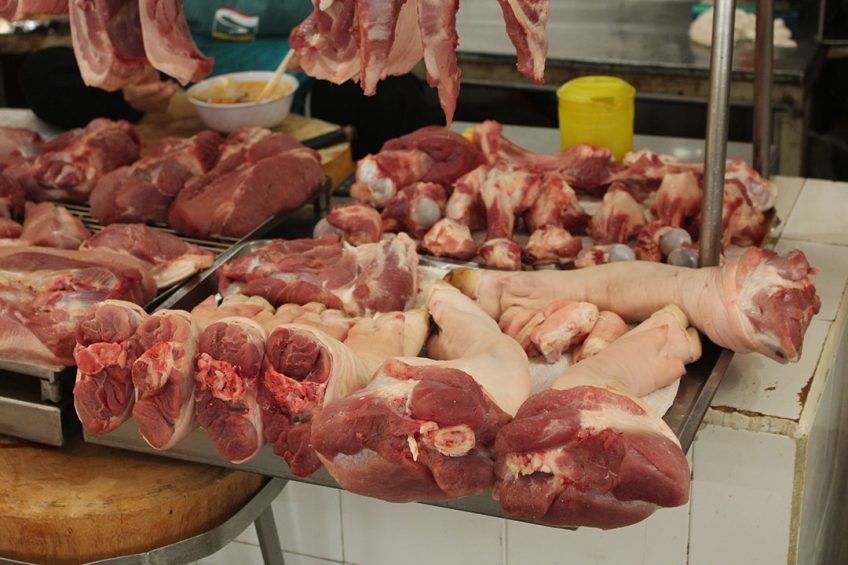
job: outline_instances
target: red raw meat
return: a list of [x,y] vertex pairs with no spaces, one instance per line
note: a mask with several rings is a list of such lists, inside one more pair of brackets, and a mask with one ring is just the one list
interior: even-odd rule
[[487,226],[487,239],[504,238],[512,238],[517,216],[530,209],[539,197],[542,189],[542,175],[520,169],[516,169],[506,164],[499,164],[489,169],[485,179],[480,187],[480,195],[486,210]]
[[109,91],[115,91],[144,80],[151,70],[145,52],[139,15],[139,0],[70,0],[68,4],[70,16],[72,42],[77,62],[85,84]]
[[80,249],[84,249],[116,253],[133,257],[146,265],[154,279],[158,288],[166,288],[184,280],[198,272],[211,266],[215,258],[212,252],[189,243],[163,231],[140,224],[111,224],[83,243]]
[[137,329],[138,357],[132,366],[132,380],[135,387],[135,402],[132,414],[140,433],[153,449],[166,449],[171,448],[195,428],[194,392],[195,388],[194,359],[197,353],[200,330],[197,323],[187,312],[174,310],[161,310],[146,319]]
[[424,60],[427,73],[427,81],[429,85],[438,89],[440,104],[444,112],[447,126],[451,125],[460,88],[460,71],[457,64],[456,49],[458,45],[458,38],[455,27],[456,21],[456,13],[459,7],[459,0],[417,0],[419,24],[424,50]]
[[683,226],[685,221],[700,211],[702,196],[702,189],[699,184],[699,180],[695,173],[688,171],[677,173],[666,173],[656,193],[656,200],[651,208],[652,212],[661,223],[666,226],[677,227]]
[[345,488],[356,493],[396,502],[444,500],[483,492],[493,481],[492,442],[497,431],[529,394],[529,366],[525,355],[514,341],[502,334],[496,324],[469,300],[445,285],[437,285],[430,294],[428,308],[441,333],[428,343],[428,354],[441,361],[417,357],[394,358],[385,362],[367,387],[342,400],[327,405],[312,422],[312,444],[330,473]]
[[356,16],[356,2],[352,0],[338,1],[329,3],[313,0],[313,13],[290,33],[290,46],[297,52],[300,65],[310,76],[339,84],[358,77],[360,72],[360,60],[359,53],[360,31]]
[[458,179],[454,185],[453,190],[446,205],[445,213],[446,217],[457,221],[465,225],[471,230],[478,230],[486,227],[486,209],[480,194],[480,188],[485,181],[489,169],[488,165],[480,165]]
[[177,231],[187,235],[203,237],[224,235],[238,237],[244,236],[274,214],[296,208],[305,202],[316,186],[323,182],[325,177],[319,154],[301,145],[288,135],[257,128],[249,127],[238,130],[229,136],[216,166],[207,173],[188,182],[171,205],[168,215],[168,224]]
[[68,0],[0,0],[0,18],[6,19],[10,21],[15,21],[39,15],[59,15],[68,13]]
[[0,127],[0,172],[8,166],[28,162],[42,153],[43,140],[39,134],[33,131],[22,128],[16,128]]
[[7,177],[0,172],[0,218],[6,218],[19,217],[24,212],[25,198],[24,192],[20,185],[17,181]]
[[105,434],[114,430],[129,418],[134,400],[133,383],[131,373],[133,364],[140,352],[136,331],[147,315],[142,308],[133,303],[116,300],[109,300],[94,305],[80,322],[76,330],[76,345],[74,349],[74,356],[78,369],[74,392],[74,402],[77,415],[88,433]]
[[22,226],[17,222],[8,218],[0,216],[0,238],[7,239],[14,239],[19,237],[22,232]]
[[208,75],[213,69],[214,59],[203,55],[198,49],[193,40],[183,11],[182,2],[178,0],[138,0],[140,12],[140,22],[144,49],[151,64],[158,70],[175,78],[183,85],[198,81]]
[[821,305],[810,275],[814,273],[802,251],[794,250],[783,256],[766,249],[750,248],[741,256],[720,266],[695,269],[641,261],[619,262],[588,269],[569,271],[540,271],[512,274],[456,269],[450,275],[451,282],[476,299],[483,309],[496,318],[506,309],[514,305],[530,308],[543,308],[558,299],[585,301],[596,305],[599,309],[613,311],[629,322],[642,320],[665,305],[674,304],[682,308],[689,320],[716,344],[737,352],[758,352],[780,362],[796,362],[800,356],[804,333]]
[[684,365],[700,357],[700,344],[697,332],[687,328],[688,323],[680,309],[664,309],[592,357],[568,368],[555,382],[552,389],[533,396],[523,404],[513,420],[499,431],[496,442],[498,479],[493,491],[505,512],[512,516],[556,526],[622,527],[640,521],[653,513],[656,508],[678,506],[687,503],[689,492],[689,467],[678,440],[661,418],[636,397],[673,382],[686,372]]
[[195,406],[197,423],[205,430],[214,443],[220,455],[232,463],[242,463],[254,457],[263,445],[263,430],[261,414],[257,403],[258,383],[261,373],[266,337],[265,329],[249,318],[233,317],[223,319],[207,327],[200,336],[196,370]]
[[425,153],[433,160],[431,165],[418,180],[442,184],[447,189],[460,177],[478,166],[484,162],[483,155],[475,145],[463,136],[441,126],[428,126],[398,138],[387,141],[380,151],[390,151],[415,149]]
[[405,232],[419,240],[443,216],[447,200],[444,188],[437,183],[417,182],[402,188],[386,205],[381,215],[383,229],[388,232]]
[[542,182],[543,187],[542,192],[530,208],[524,215],[525,222],[531,231],[537,230],[547,225],[562,228],[575,235],[585,233],[590,217],[578,202],[576,194],[572,188],[565,182],[561,176],[554,174],[548,174],[543,177]]
[[120,168],[102,177],[92,191],[90,197],[91,213],[103,225],[119,222],[163,223],[167,221],[168,210],[175,197],[189,180],[207,172],[214,166],[218,158],[221,137],[217,133],[206,130],[186,139],[176,138],[165,138],[149,153],[132,165]]
[[381,240],[383,232],[383,223],[379,213],[373,207],[360,203],[336,205],[326,217],[326,221],[340,232],[343,240],[353,245],[359,245],[365,243],[375,243]]
[[575,258],[582,249],[582,241],[578,238],[574,238],[567,230],[547,223],[545,226],[534,231],[531,235],[524,249],[523,256],[529,264],[538,265],[566,263]]
[[477,253],[481,258],[484,265],[495,269],[511,271],[516,271],[521,269],[521,263],[522,251],[520,245],[511,239],[503,238],[488,239],[478,247]]
[[628,191],[620,188],[616,182],[604,195],[600,209],[590,219],[588,231],[590,236],[600,243],[622,243],[636,234],[646,223],[644,210]]
[[30,200],[38,201],[51,200],[63,200],[75,202],[86,202],[93,187],[102,176],[111,171],[135,161],[139,157],[140,144],[138,135],[134,127],[126,121],[113,121],[106,119],[95,119],[84,128],[69,131],[43,145],[44,152],[30,163],[8,167],[3,173],[19,182]]
[[545,28],[548,16],[549,0],[498,0],[501,6],[508,35],[516,50],[518,71],[537,83],[542,83],[544,79],[545,60],[548,48]]
[[92,235],[79,218],[74,215],[67,209],[49,202],[35,204],[27,201],[25,218],[21,239],[31,245],[67,249],[76,249]]
[[421,241],[420,247],[423,252],[439,257],[444,257],[461,260],[470,260],[477,254],[477,244],[473,239],[470,231],[467,226],[455,220],[444,218],[432,226]]

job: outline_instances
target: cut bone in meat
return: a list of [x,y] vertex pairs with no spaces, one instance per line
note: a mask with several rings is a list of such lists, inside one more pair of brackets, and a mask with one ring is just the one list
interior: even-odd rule
[[542,192],[523,217],[530,231],[534,231],[546,226],[555,226],[564,229],[573,234],[584,234],[590,218],[577,201],[576,193],[565,181],[562,177],[556,174],[549,174],[544,177],[542,182],[543,188]]
[[471,230],[478,230],[486,227],[486,209],[480,194],[480,188],[485,181],[488,173],[489,167],[485,165],[481,165],[459,178],[454,185],[454,189],[447,202],[445,213],[445,217],[458,221],[465,225]]
[[700,344],[697,332],[688,330],[685,316],[675,306],[659,312],[594,356],[568,368],[555,382],[552,389],[533,396],[523,404],[512,422],[502,427],[497,437],[497,481],[493,492],[508,515],[549,525],[612,528],[626,526],[645,519],[659,507],[671,507],[686,504],[689,494],[689,467],[678,440],[660,417],[638,399],[639,395],[670,383],[685,373],[685,365],[700,357]]
[[481,259],[484,265],[496,269],[510,271],[517,271],[521,269],[521,261],[522,251],[520,245],[511,239],[503,238],[494,238],[486,241],[479,246],[477,252]]
[[167,449],[175,445],[195,428],[194,392],[195,388],[194,360],[198,350],[199,326],[187,312],[175,310],[161,310],[146,319],[137,330],[139,356],[132,365],[132,381],[135,387],[135,402],[132,413],[140,434],[150,446],[156,449]]
[[386,231],[391,232],[405,231],[419,240],[443,216],[447,200],[444,188],[440,185],[435,183],[416,182],[401,189],[386,205],[381,215],[383,227]]
[[210,251],[184,241],[168,233],[140,224],[111,224],[83,243],[80,249],[84,249],[118,253],[131,256],[146,264],[160,289],[169,287],[211,266],[214,260],[214,254]]
[[209,171],[217,161],[221,137],[213,131],[203,131],[187,139],[165,138],[149,153],[132,165],[118,169],[106,175],[96,184],[90,196],[91,214],[103,225],[119,222],[163,223],[167,221],[168,209],[187,181]]
[[615,183],[608,192],[604,195],[600,209],[592,217],[589,224],[589,235],[601,243],[622,243],[639,231],[646,223],[645,214],[642,208],[629,192],[623,189],[617,189]]
[[263,444],[263,430],[261,414],[257,401],[258,386],[264,354],[266,333],[260,325],[248,318],[233,317],[223,319],[207,327],[200,336],[198,356],[196,360],[196,373],[195,406],[197,422],[207,433],[214,443],[220,455],[232,463],[242,463],[256,456]]
[[702,192],[698,178],[691,170],[678,173],[669,173],[665,175],[657,191],[655,203],[652,207],[652,212],[664,226],[681,227],[687,219],[693,216],[700,211],[702,196]]
[[31,245],[67,249],[77,249],[83,241],[89,238],[91,234],[79,218],[63,207],[47,202],[36,204],[26,202],[26,214],[21,239]]
[[198,81],[208,75],[213,69],[214,59],[203,55],[196,46],[192,38],[183,10],[182,2],[178,0],[140,0],[140,20],[144,49],[151,64],[157,69],[179,80],[183,85]]
[[74,356],[78,369],[74,391],[74,401],[77,414],[88,432],[94,434],[105,434],[114,430],[130,417],[134,399],[132,368],[139,352],[136,330],[148,316],[143,309],[133,303],[114,300],[107,300],[93,306],[80,322],[76,332],[76,345],[74,349]]
[[569,232],[562,228],[552,225],[547,225],[532,232],[524,250],[524,257],[529,264],[538,265],[565,263],[574,259],[582,249],[582,242],[580,238],[573,238]]
[[274,304],[320,302],[331,308],[342,309],[353,315],[377,312],[401,311],[411,307],[417,291],[417,272],[418,258],[414,242],[404,233],[373,244],[364,244],[357,247],[342,246],[334,236],[325,236],[318,239],[277,240],[228,262],[220,269],[219,290],[224,296],[235,292],[262,296]]
[[327,405],[312,423],[312,443],[331,475],[345,488],[356,493],[396,502],[443,500],[483,492],[493,481],[492,442],[497,431],[528,396],[530,381],[528,359],[517,343],[501,333],[496,324],[472,302],[444,284],[435,287],[429,295],[428,308],[441,333],[429,341],[428,354],[439,360],[416,357],[391,358],[382,366],[368,386],[346,398]]
[[202,237],[221,235],[239,237],[244,236],[274,214],[294,209],[303,204],[325,177],[319,154],[301,145],[286,134],[248,127],[238,130],[229,136],[216,166],[206,174],[193,179],[180,191],[169,210],[168,223],[179,233]]
[[262,407],[265,439],[274,446],[274,452],[285,459],[296,476],[308,476],[320,468],[320,462],[310,445],[310,429],[312,417],[324,406],[343,398],[362,388],[372,379],[375,372],[386,359],[397,356],[418,355],[428,335],[428,317],[422,309],[382,314],[374,318],[361,318],[353,324],[343,344],[320,330],[298,324],[278,326],[270,335],[266,345],[265,369],[260,389],[260,406]]
[[456,269],[447,276],[451,282],[476,299],[483,309],[497,319],[506,308],[517,305],[527,308],[543,308],[557,299],[585,301],[596,305],[599,309],[613,311],[629,322],[642,320],[666,304],[674,304],[682,308],[692,324],[707,335],[715,344],[737,352],[758,352],[780,362],[794,362],[799,359],[804,335],[812,317],[819,311],[820,301],[809,275],[814,273],[802,251],[794,250],[783,256],[766,249],[750,248],[741,256],[721,266],[696,269],[638,261],[612,263],[595,268],[570,271],[541,271],[512,274]]
[[336,205],[326,217],[326,222],[341,234],[343,240],[353,245],[379,242],[382,237],[383,225],[380,215],[373,207],[360,203]]
[[21,363],[56,371],[65,366],[73,365],[74,333],[79,321],[88,311],[89,307],[110,298],[128,300],[143,304],[155,295],[155,285],[147,269],[138,261],[109,254],[33,247],[0,248],[0,357]]
[[488,173],[480,188],[480,194],[486,210],[487,220],[487,239],[502,238],[512,238],[515,225],[516,216],[530,209],[538,198],[542,188],[542,176],[528,171],[501,164],[491,168]]
[[443,257],[460,260],[470,260],[476,255],[477,246],[468,227],[454,219],[444,218],[430,228],[421,241],[420,247],[423,252],[439,257]]
[[30,163],[12,166],[5,169],[4,174],[18,181],[25,191],[28,199],[37,201],[50,200],[60,200],[76,202],[86,202],[93,187],[102,176],[117,168],[134,162],[139,156],[140,144],[138,135],[134,127],[126,121],[113,122],[107,119],[95,119],[82,129],[71,130],[44,144],[44,152]]
[[147,60],[139,15],[139,7],[151,2],[143,0],[70,0],[68,4],[70,17],[72,43],[79,69],[86,85],[109,91],[115,91],[144,80],[152,70]]

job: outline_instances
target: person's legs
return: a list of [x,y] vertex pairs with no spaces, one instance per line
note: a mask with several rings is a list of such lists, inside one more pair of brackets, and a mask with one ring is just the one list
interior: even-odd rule
[[30,54],[23,62],[20,72],[20,86],[27,104],[40,119],[57,126],[65,128],[83,127],[95,118],[125,119],[136,123],[144,114],[129,106],[124,100],[121,92],[108,92],[84,85],[72,49],[67,47],[52,47]]

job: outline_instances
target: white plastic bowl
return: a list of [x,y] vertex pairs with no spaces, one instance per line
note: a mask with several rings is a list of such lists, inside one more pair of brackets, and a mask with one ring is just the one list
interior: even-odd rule
[[230,104],[217,104],[205,102],[197,98],[206,98],[204,93],[214,88],[219,88],[231,80],[238,82],[257,81],[269,81],[274,73],[270,71],[248,71],[215,76],[197,83],[190,88],[187,93],[190,101],[196,108],[201,119],[208,128],[221,132],[229,133],[241,127],[250,125],[271,128],[281,123],[289,115],[295,92],[299,85],[298,79],[284,73],[279,82],[291,85],[291,90],[285,97],[261,102],[250,102]]

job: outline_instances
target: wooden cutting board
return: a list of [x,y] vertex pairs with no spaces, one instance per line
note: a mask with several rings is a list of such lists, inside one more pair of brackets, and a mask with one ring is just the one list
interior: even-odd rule
[[[172,99],[167,111],[146,114],[136,126],[141,138],[143,154],[164,137],[188,137],[197,133],[205,128],[194,107],[189,101],[184,91],[178,91]],[[334,189],[353,173],[354,167],[350,144],[345,142],[319,150],[326,174],[332,179],[332,185]],[[299,140],[309,139],[339,129],[338,125],[316,119],[290,114],[275,130],[287,133]]]
[[39,563],[77,563],[146,551],[196,535],[221,524],[245,504],[262,486],[263,476],[197,464],[173,461],[85,443],[78,437],[60,450],[0,436],[0,557]]

